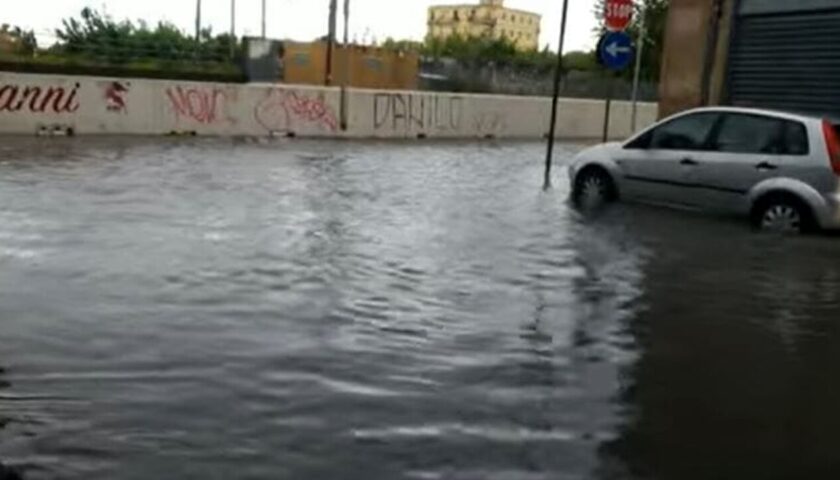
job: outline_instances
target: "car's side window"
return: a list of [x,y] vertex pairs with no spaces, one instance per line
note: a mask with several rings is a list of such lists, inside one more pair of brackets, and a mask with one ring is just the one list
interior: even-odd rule
[[649,145],[649,149],[676,150],[707,150],[709,136],[719,117],[719,113],[709,112],[701,112],[677,118],[654,129],[651,133]]
[[730,153],[778,155],[804,155],[808,153],[808,147],[807,134],[804,126],[800,123],[772,117],[750,114],[729,113],[723,116],[715,138],[711,142],[715,151]]

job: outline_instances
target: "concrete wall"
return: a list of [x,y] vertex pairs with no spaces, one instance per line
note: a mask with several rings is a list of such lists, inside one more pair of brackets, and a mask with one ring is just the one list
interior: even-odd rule
[[700,106],[703,102],[702,96],[704,68],[707,55],[709,26],[712,7],[712,0],[672,0],[669,5],[665,35],[660,87],[660,108],[664,116],[689,108]]
[[[117,80],[105,78],[0,73],[0,133],[30,134],[71,131],[76,134],[147,134],[194,133],[200,135],[240,136],[285,135],[292,134],[303,137],[402,138],[542,138],[548,131],[550,98],[371,90],[349,90],[348,95],[348,128],[343,132],[340,125],[340,90],[335,88],[277,85],[241,85],[149,80]],[[604,114],[604,101],[561,99],[556,134],[560,138],[593,139],[601,137]],[[611,137],[620,139],[630,134],[630,104],[615,101],[611,118]],[[639,104],[639,128],[654,122],[657,114],[656,104]]]
[[[666,116],[690,108],[706,105],[722,104],[726,98],[726,80],[730,42],[735,19],[734,11],[740,1],[740,5],[776,2],[789,0],[682,0],[671,0],[667,20],[660,87],[660,115]],[[800,0],[811,2],[819,0]]]

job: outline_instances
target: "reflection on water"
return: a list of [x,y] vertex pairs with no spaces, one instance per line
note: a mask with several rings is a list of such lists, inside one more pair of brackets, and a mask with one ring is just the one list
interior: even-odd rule
[[643,269],[642,304],[631,324],[640,356],[627,371],[626,384],[619,395],[627,416],[618,437],[601,448],[605,459],[620,459],[637,478],[834,478],[840,469],[832,439],[840,425],[836,406],[840,396],[840,383],[831,366],[840,361],[840,330],[837,321],[840,310],[840,269],[834,260],[840,252],[835,238],[779,238],[754,235],[737,224],[695,218],[689,223],[663,212],[638,213],[630,218],[613,219],[623,234],[642,239],[651,249]]
[[[553,191],[541,192],[541,145],[433,145],[173,140],[160,143],[119,139],[16,139],[0,147],[0,357],[14,367],[13,388],[0,390],[0,457],[25,470],[27,478],[106,479],[188,478],[553,479],[792,478],[829,476],[835,469],[830,437],[840,417],[834,411],[839,383],[832,378],[840,288],[835,238],[780,239],[755,235],[739,222],[633,207],[615,207],[596,219],[584,219],[568,209],[562,169]],[[566,160],[576,148],[565,147],[560,154]]]
[[[6,371],[1,365],[0,368],[0,394],[1,396],[3,391],[11,386],[9,382],[4,378]],[[4,410],[0,407],[0,432],[4,429],[9,422],[9,418],[5,416]]]
[[[6,369],[0,365],[0,440],[2,440],[2,432],[6,427],[10,420],[6,415],[2,403],[3,395],[3,391],[11,386],[9,382],[5,380]],[[21,478],[19,472],[3,464],[2,459],[0,459],[0,480],[20,480]]]

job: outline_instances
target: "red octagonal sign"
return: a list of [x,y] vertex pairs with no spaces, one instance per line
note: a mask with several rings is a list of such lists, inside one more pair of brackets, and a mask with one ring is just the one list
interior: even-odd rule
[[604,19],[605,17],[605,27],[611,31],[622,31],[627,28],[632,18],[634,9],[633,4],[633,0],[607,0],[605,6]]

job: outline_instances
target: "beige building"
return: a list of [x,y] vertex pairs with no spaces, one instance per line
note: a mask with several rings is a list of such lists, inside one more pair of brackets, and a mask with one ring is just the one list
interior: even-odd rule
[[470,37],[487,36],[493,38],[506,38],[512,41],[522,50],[534,50],[539,48],[541,16],[534,13],[513,9],[505,8],[502,0],[480,0],[479,4],[444,5],[429,7],[428,22],[428,37],[433,38],[446,38],[457,34],[463,37]]

